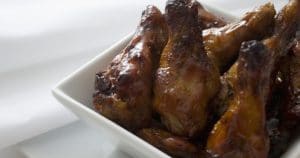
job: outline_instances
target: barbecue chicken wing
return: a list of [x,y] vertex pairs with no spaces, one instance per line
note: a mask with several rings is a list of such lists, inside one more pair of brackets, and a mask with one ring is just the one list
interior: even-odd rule
[[271,146],[269,154],[269,158],[277,158],[286,151],[296,137],[299,137],[300,127],[299,128],[300,122],[300,79],[300,40],[299,35],[293,44],[292,48],[287,56],[283,57],[279,63],[280,67],[279,73],[280,75],[280,82],[276,83],[272,96],[273,96],[270,101],[267,113],[268,120],[267,121],[267,126],[269,133]]
[[296,43],[293,49],[293,53],[291,56],[289,71],[289,103],[288,105],[283,108],[285,108],[284,112],[284,121],[288,121],[287,122],[291,128],[300,124],[300,32],[298,32],[298,38]]
[[274,6],[270,3],[268,3],[251,12],[249,12],[238,22],[232,23],[220,28],[214,28],[208,29],[203,32],[204,45],[206,50],[209,57],[217,66],[222,74],[228,69],[238,56],[238,53],[242,42],[256,39],[260,39],[267,35],[271,31],[270,29],[274,22],[275,11]]
[[198,158],[201,153],[198,151],[197,146],[188,141],[188,139],[183,137],[179,137],[172,134],[166,131],[159,129],[151,128],[147,128],[149,129],[143,129],[138,132],[137,135],[154,146],[165,152],[171,156],[175,157],[186,158]]
[[[299,13],[300,9],[298,0],[291,0],[278,14],[275,18],[275,28],[272,36],[263,40],[264,45],[268,48],[270,54],[271,54],[272,58],[275,62],[272,74],[271,83],[271,90],[272,90],[276,81],[276,75],[278,68],[278,63],[282,56],[286,55],[288,50],[289,44],[293,38],[297,28],[296,27],[299,23],[300,19],[298,18],[300,17]],[[223,112],[232,96],[233,91],[232,90],[237,80],[237,61],[231,67],[222,77],[222,88],[218,95],[217,99],[213,105],[216,106],[220,109],[217,109],[217,113]],[[273,98],[271,94],[270,98],[271,97]]]
[[216,67],[211,62],[204,51],[202,43],[202,36],[198,36],[203,31],[199,28],[198,13],[197,6],[193,5],[189,0],[169,0],[167,3],[165,16],[167,20],[169,31],[169,40],[161,56],[159,69],[156,74],[156,78],[154,90],[154,109],[160,114],[163,124],[173,133],[182,136],[193,137],[198,135],[206,125],[208,112],[209,108],[207,106],[208,102],[213,98],[218,91],[220,86],[219,75]]
[[265,128],[265,106],[269,90],[270,79],[272,68],[272,60],[271,60],[267,49],[261,42],[255,41],[250,41],[242,44],[237,66],[237,80],[234,89],[235,93],[232,101],[230,102],[229,107],[225,113],[215,125],[209,136],[207,144],[207,151],[215,156],[219,156],[223,158],[266,158],[269,150],[269,143],[267,134]]
[[[265,134],[265,104],[266,104],[270,94],[270,90],[272,86],[273,74],[276,69],[276,65],[281,57],[286,54],[290,42],[294,35],[298,22],[300,9],[298,0],[291,0],[276,17],[275,22],[275,27],[273,35],[262,42],[263,43],[254,44],[247,49],[250,52],[259,52],[258,45],[262,48],[260,52],[264,52],[265,56],[247,63],[247,59],[240,58],[232,67],[226,75],[228,84],[234,88],[234,96],[232,100],[229,104],[229,107],[225,113],[215,126],[208,139],[207,148],[210,153],[224,157],[255,157],[264,158],[268,156],[268,138]],[[253,69],[257,72],[247,76],[250,79],[245,79],[245,75],[242,72],[241,62],[245,62],[248,68],[252,64],[259,63],[261,60],[263,64]],[[251,85],[251,79],[252,81],[252,89],[241,89],[241,83],[245,85]],[[242,50],[240,57],[246,52]],[[255,53],[252,53],[253,60]],[[250,50],[252,46],[254,49]]]
[[[291,43],[295,36],[297,29],[297,25],[299,25],[300,17],[300,1],[298,0],[290,0],[290,2],[276,15],[275,22],[275,28],[272,37],[268,38],[263,41],[264,44],[269,50],[273,59],[277,62],[282,56],[286,55],[289,49],[288,48],[289,44]],[[275,71],[276,67],[274,67]]]
[[269,134],[271,146],[269,154],[269,158],[277,158],[281,156],[288,148],[295,139],[295,137],[299,137],[300,127],[299,129],[300,121],[300,100],[299,102],[300,94],[299,92],[300,84],[299,80],[300,76],[300,53],[299,40],[295,44],[295,45],[288,55],[281,59],[280,63],[280,70],[278,74],[281,74],[278,77],[280,82],[276,83],[275,87],[272,93],[272,97],[267,110],[267,127]]
[[[299,30],[300,22],[300,0],[291,0],[288,5],[286,5],[278,15],[276,22],[275,35],[274,37],[264,41],[266,45],[268,45],[269,49],[273,51],[274,56],[280,58],[280,57],[284,59],[276,63],[274,74],[279,74],[279,77],[275,76],[273,80],[273,84],[271,85],[272,91],[267,108],[268,112],[268,118],[267,122],[270,139],[271,147],[269,154],[270,158],[276,158],[283,154],[289,146],[294,138],[295,137],[299,136],[300,128],[296,129],[295,127],[298,127],[300,119],[299,92],[299,74],[300,63],[299,52],[299,35],[297,35],[294,48],[291,54],[286,55],[289,46],[289,42],[294,39],[296,30]],[[279,78],[280,83],[277,83],[277,78]]]
[[226,22],[220,18],[216,16],[208,11],[199,3],[195,1],[194,3],[198,3],[195,5],[198,5],[198,12],[199,20],[202,21],[202,29],[206,29],[216,27],[221,27],[226,25]]
[[148,126],[151,120],[152,96],[152,77],[158,65],[160,55],[167,41],[168,36],[167,27],[164,17],[158,9],[153,6],[149,6],[143,13],[140,24],[137,29],[133,38],[123,51],[119,55],[115,57],[106,71],[101,72],[96,75],[96,92],[94,95],[94,104],[97,111],[108,118],[131,130],[133,130]]

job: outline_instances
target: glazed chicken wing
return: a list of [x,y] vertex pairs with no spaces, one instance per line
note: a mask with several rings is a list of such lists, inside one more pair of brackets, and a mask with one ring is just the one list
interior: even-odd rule
[[[269,97],[269,102],[267,107],[268,113],[268,121],[273,125],[274,119],[277,120],[281,119],[279,115],[280,111],[284,111],[281,106],[292,100],[291,97],[287,99],[286,95],[287,93],[291,94],[289,85],[293,85],[290,81],[292,80],[291,74],[289,74],[296,65],[291,65],[295,60],[297,58],[291,58],[287,56],[289,49],[290,45],[295,37],[298,28],[300,24],[300,0],[290,0],[290,2],[280,11],[276,17],[275,24],[274,35],[271,37],[263,41],[264,45],[268,48],[271,55],[275,62],[273,70],[271,86],[271,91]],[[270,127],[279,130],[279,125],[276,127]],[[269,132],[272,139],[273,132]],[[277,84],[278,78],[281,83]],[[271,138],[271,143],[275,143],[272,140]],[[282,75],[278,77],[278,73]],[[292,122],[290,121],[283,121],[286,122]],[[282,63],[282,58],[284,60]]]
[[[276,74],[276,72],[278,68],[277,64],[279,60],[280,60],[282,56],[286,55],[289,47],[289,45],[294,37],[295,33],[297,29],[297,25],[299,25],[300,10],[299,1],[297,0],[292,0],[276,15],[275,20],[275,28],[272,36],[263,40],[264,45],[268,48],[269,52],[273,59],[274,59],[275,63],[273,70],[273,74]],[[237,63],[236,63],[231,66],[231,68],[224,75],[224,79],[229,86],[229,87],[233,87],[234,86],[237,79]],[[272,84],[274,81],[276,76],[272,76]],[[273,87],[273,85],[270,86]]]
[[300,122],[300,40],[298,40],[293,47],[289,54],[283,58],[280,62],[280,70],[278,74],[280,74],[280,82],[276,83],[272,96],[273,96],[270,101],[267,114],[267,126],[270,138],[271,147],[269,154],[269,158],[277,158],[286,151],[296,137],[299,137],[300,127],[299,128]]
[[[300,15],[298,10],[297,12],[297,7],[300,11],[297,0],[292,0],[289,4],[285,6],[282,10],[275,18],[275,28],[272,36],[262,41],[268,49],[271,54],[272,58],[276,61],[272,74],[271,85],[271,89],[273,89],[276,78],[276,74],[278,69],[278,63],[282,56],[286,54],[288,50],[289,44],[293,38],[296,30],[296,26],[297,26],[300,20],[298,20]],[[221,90],[213,103],[213,106],[217,106],[217,113],[221,114],[227,106],[228,102],[232,97],[232,90],[237,80],[237,61],[231,67],[222,77],[222,86]]]
[[226,75],[220,77],[221,83],[221,87],[218,93],[214,99],[210,102],[210,106],[212,109],[212,116],[211,114],[212,119],[211,124],[215,123],[225,112],[227,110],[229,103],[232,99],[234,93],[233,91],[233,87],[230,83],[230,82],[226,77],[228,76]]
[[295,45],[293,49],[293,53],[291,57],[289,71],[289,102],[290,100],[289,105],[285,106],[284,115],[284,121],[287,121],[290,127],[296,126],[300,124],[300,32],[298,32],[298,38]]
[[214,27],[221,27],[226,25],[226,22],[220,18],[211,13],[204,8],[200,3],[196,2],[193,3],[198,3],[195,5],[198,5],[198,12],[199,20],[202,21],[202,29],[206,29]]
[[101,72],[96,75],[96,92],[94,95],[94,105],[97,111],[108,118],[131,130],[133,130],[148,126],[151,120],[152,96],[152,77],[158,65],[160,55],[167,41],[168,36],[167,27],[164,17],[158,9],[153,6],[149,6],[143,13],[140,24],[137,29],[133,38],[123,51],[119,55],[115,57],[106,71]]
[[207,121],[208,109],[207,104],[215,95],[218,91],[220,83],[219,78],[219,74],[216,67],[211,62],[204,51],[202,43],[202,36],[198,36],[202,31],[197,20],[198,11],[196,6],[188,0],[168,0],[166,8],[166,17],[169,30],[169,40],[161,56],[159,69],[156,74],[156,78],[154,90],[154,109],[160,114],[163,124],[173,133],[182,136],[193,137],[198,135],[203,129]]
[[198,152],[197,146],[188,141],[188,139],[181,137],[176,136],[166,131],[159,129],[151,128],[147,128],[149,129],[143,129],[138,132],[137,135],[154,146],[165,152],[171,156],[175,157],[186,158],[200,158],[200,152]]
[[[271,84],[274,79],[272,75],[281,56],[285,55],[288,49],[288,46],[295,33],[299,20],[300,14],[299,0],[291,0],[289,4],[285,6],[281,12],[277,16],[275,20],[275,29],[272,37],[268,38],[261,43],[257,42],[245,50],[242,47],[241,57],[246,52],[260,52],[257,46],[261,45],[261,52],[264,52],[265,56],[252,61],[241,58],[237,61],[225,75],[226,80],[229,85],[234,88],[234,93],[232,101],[229,102],[229,107],[225,113],[216,124],[208,139],[207,148],[211,153],[224,157],[253,157],[266,158],[268,154],[268,140],[265,134],[265,106],[269,97],[272,84]],[[252,70],[258,71],[247,76],[249,79],[245,78],[245,74],[241,73],[253,64],[260,62],[263,61],[263,63]],[[241,83],[244,85],[252,85],[254,90],[241,88]],[[241,62],[245,62],[244,68],[241,66]],[[258,138],[260,142],[256,142]],[[255,54],[253,53],[253,60]],[[249,81],[253,80],[252,83]]]
[[[297,25],[299,25],[300,17],[300,1],[298,0],[290,0],[290,2],[276,15],[275,22],[275,27],[274,32],[272,37],[268,38],[263,41],[264,45],[268,48],[271,54],[272,58],[274,58],[277,62],[282,56],[286,55],[289,49],[288,48],[289,44],[291,43],[295,36],[297,29]],[[275,66],[274,69],[276,68]]]
[[215,125],[209,136],[207,143],[207,151],[215,156],[219,156],[223,158],[266,158],[269,150],[269,143],[268,136],[265,129],[265,106],[269,90],[270,79],[272,68],[272,61],[270,58],[268,50],[261,42],[255,41],[250,41],[242,44],[237,66],[237,80],[234,89],[235,94],[232,101],[230,102],[229,107],[225,113]]
[[279,69],[277,73],[277,78],[272,95],[267,106],[267,127],[269,134],[271,146],[269,154],[269,158],[277,158],[284,153],[294,140],[296,140],[295,137],[299,137],[300,129],[299,124],[300,126],[300,95],[299,91],[300,87],[300,48],[300,39],[298,35],[297,38],[291,45],[290,53],[282,58],[279,63]]
[[[276,158],[285,152],[291,143],[292,139],[297,136],[300,131],[294,128],[299,126],[300,116],[299,95],[298,91],[299,87],[299,76],[300,61],[298,56],[299,48],[298,44],[299,38],[298,34],[296,38],[297,38],[292,54],[286,55],[289,47],[289,42],[294,39],[296,30],[299,30],[300,22],[300,0],[291,0],[288,5],[285,6],[276,18],[275,36],[263,42],[273,51],[274,56],[280,59],[277,63],[274,72],[275,76],[272,86],[271,84],[272,91],[267,108],[268,112],[268,118],[267,122],[270,139],[271,147],[269,154],[270,158]],[[284,59],[283,61],[280,57]],[[277,78],[279,78],[279,83]]]
[[235,60],[237,58],[240,47],[242,42],[249,40],[260,39],[267,35],[270,31],[271,26],[274,22],[275,11],[274,6],[270,3],[268,3],[253,11],[248,13],[238,22],[232,23],[220,28],[213,28],[205,30],[204,29],[203,36],[205,48],[209,57],[217,66],[222,74],[228,69]]

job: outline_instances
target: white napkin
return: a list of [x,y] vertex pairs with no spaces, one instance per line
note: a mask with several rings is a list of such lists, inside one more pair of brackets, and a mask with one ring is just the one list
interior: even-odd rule
[[[54,84],[107,47],[135,29],[140,17],[142,11],[147,4],[154,4],[163,9],[166,0],[153,0],[149,1],[133,0],[122,1],[112,0],[107,1],[101,0],[29,0],[25,1],[21,0],[0,0],[0,148],[11,145],[69,123],[78,119],[55,100],[51,95],[50,91]],[[241,15],[241,13],[263,2],[262,0],[258,0],[249,2],[236,0],[201,0],[236,15]],[[284,1],[276,0],[280,6]]]

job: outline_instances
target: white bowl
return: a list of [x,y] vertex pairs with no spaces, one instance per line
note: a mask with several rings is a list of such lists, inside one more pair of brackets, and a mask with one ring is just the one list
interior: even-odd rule
[[[105,70],[111,61],[127,44],[130,40],[132,36],[132,33],[122,40],[118,42],[105,51],[101,53],[96,57],[76,71],[61,81],[52,91],[54,96],[65,106],[77,115],[81,119],[85,121],[96,129],[102,134],[110,138],[111,142],[119,147],[119,149],[125,152],[134,157],[139,158],[168,158],[169,156],[144,141],[125,129],[94,111],[92,100],[93,100],[92,96],[94,92],[94,86],[95,74],[102,70]],[[204,4],[207,9],[213,13],[223,18],[227,21],[232,21],[238,18],[229,14]]]

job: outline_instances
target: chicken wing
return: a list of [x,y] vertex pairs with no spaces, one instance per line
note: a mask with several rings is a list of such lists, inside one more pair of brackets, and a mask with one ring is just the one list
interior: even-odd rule
[[96,75],[96,91],[93,102],[97,111],[108,118],[131,130],[133,130],[148,126],[151,121],[152,95],[152,79],[157,67],[158,67],[159,57],[163,49],[167,42],[168,36],[168,32],[166,22],[163,15],[161,13],[155,6],[148,6],[146,10],[143,13],[140,24],[137,29],[133,38],[123,51],[119,55],[115,57],[106,71],[101,72]]
[[154,90],[154,109],[160,114],[163,124],[173,133],[182,136],[193,137],[199,135],[206,124],[207,120],[208,110],[207,104],[215,95],[218,91],[220,85],[219,74],[216,67],[211,63],[204,50],[202,43],[202,36],[194,36],[201,34],[202,31],[197,20],[198,11],[197,6],[193,5],[190,0],[168,0],[166,7],[166,17],[169,30],[169,40],[161,56],[159,69],[156,74],[156,78]]
[[[251,52],[251,47],[253,52],[259,52],[258,45],[262,48],[260,52],[264,52],[265,58],[259,57],[261,58],[252,61],[241,58],[232,66],[227,75],[227,80],[230,85],[234,87],[234,96],[232,101],[230,101],[229,108],[222,117],[216,124],[208,139],[207,148],[211,153],[224,157],[258,157],[265,158],[268,154],[268,138],[265,133],[265,106],[270,95],[271,83],[273,80],[273,74],[276,69],[276,65],[281,57],[286,54],[289,43],[293,37],[299,22],[300,12],[299,0],[291,0],[282,10],[277,16],[275,20],[275,29],[272,37],[268,38],[262,42],[251,46],[245,50],[242,48],[240,56],[242,56],[247,51]],[[252,74],[250,70],[248,75],[242,73],[241,62],[245,62],[248,67],[260,61],[264,61],[261,65],[253,69],[257,72]],[[252,95],[249,88],[245,89],[241,88],[241,83],[244,85],[252,86]],[[250,79],[245,79],[245,75],[249,78]],[[260,142],[256,142],[258,138]],[[253,60],[255,54],[253,53]],[[247,70],[246,67],[243,68]]]
[[287,106],[283,107],[285,108],[284,112],[284,120],[288,122],[289,126],[292,127],[300,124],[300,32],[298,32],[298,39],[293,49],[293,53],[291,57],[290,63],[289,76],[289,101],[290,101]]
[[[277,62],[282,56],[286,55],[289,49],[288,48],[289,44],[291,43],[295,36],[297,29],[297,25],[299,25],[300,17],[300,1],[298,0],[290,0],[290,2],[276,15],[275,22],[275,28],[272,37],[268,38],[263,41],[264,45],[268,48],[271,54],[272,58],[274,58]],[[276,69],[276,67],[273,68]]]
[[196,2],[193,3],[197,3],[198,7],[198,12],[199,20],[202,21],[202,28],[205,29],[211,28],[214,27],[222,27],[226,25],[226,22],[220,18],[206,10],[200,3]]
[[211,123],[213,127],[213,125],[226,111],[228,107],[230,100],[232,100],[234,92],[233,91],[233,87],[230,83],[230,82],[226,77],[228,76],[226,75],[223,76],[222,75],[220,79],[221,81],[221,86],[220,90],[214,99],[211,101],[209,106],[212,108],[212,119]]
[[300,127],[299,129],[300,121],[300,65],[300,36],[298,36],[298,40],[296,41],[290,54],[282,59],[280,63],[280,75],[281,73],[280,81],[273,93],[273,97],[269,105],[267,125],[269,133],[271,146],[269,154],[269,158],[276,158],[281,156],[291,144],[295,138],[295,137],[299,137]]
[[265,106],[267,99],[272,68],[272,61],[270,58],[268,50],[261,42],[255,41],[250,41],[242,44],[237,66],[237,80],[234,89],[235,93],[232,101],[230,102],[229,107],[225,113],[215,125],[209,136],[207,143],[207,151],[213,155],[222,157],[223,158],[266,158],[268,153],[269,145],[268,137],[265,128]]
[[274,21],[275,11],[274,6],[270,3],[268,3],[253,11],[248,13],[238,22],[229,24],[223,27],[219,28],[214,28],[208,29],[203,31],[203,36],[205,48],[210,59],[216,64],[219,70],[222,75],[228,69],[238,56],[239,48],[240,50],[241,43],[248,40],[261,39],[267,35],[271,30],[268,28],[272,28]]
[[[294,124],[297,119],[293,118],[289,118],[289,116],[296,116],[288,114],[289,109],[297,108],[294,103],[291,103],[293,96],[292,80],[293,80],[292,76],[299,77],[291,72],[297,69],[297,57],[289,58],[291,57],[286,57],[289,50],[289,46],[295,36],[297,30],[300,25],[300,0],[291,0],[281,11],[276,17],[275,24],[274,35],[271,37],[263,41],[266,46],[269,50],[275,61],[271,85],[271,90],[269,98],[269,102],[267,105],[268,119],[267,121],[268,125],[268,129],[271,140],[271,144],[270,157],[276,157],[283,153],[283,152],[287,147],[288,143],[291,133],[288,128],[289,124]],[[278,76],[277,74],[282,74],[278,77],[282,83],[276,85]],[[285,61],[284,60],[283,65],[280,61],[283,57]],[[297,50],[297,45],[294,49]],[[281,116],[282,111],[284,116]]]
[[175,157],[186,158],[194,158],[199,157],[200,153],[197,148],[197,146],[191,143],[187,138],[181,137],[176,136],[166,131],[159,129],[151,128],[147,128],[149,129],[143,129],[138,132],[137,135],[154,146],[165,152],[171,156]]
[[[280,156],[288,147],[294,134],[298,132],[295,128],[299,122],[299,117],[300,111],[297,112],[298,105],[296,104],[297,100],[297,83],[300,75],[297,75],[299,61],[297,58],[297,43],[295,46],[292,55],[286,55],[291,41],[295,36],[297,30],[299,30],[300,22],[300,0],[291,0],[282,10],[276,17],[275,32],[274,36],[264,41],[265,45],[271,50],[272,55],[280,61],[283,57],[283,62],[276,62],[275,66],[273,82],[271,85],[272,90],[269,98],[269,102],[267,106],[268,114],[267,126],[268,128],[270,138],[271,148],[269,153],[271,158],[276,158]],[[277,84],[278,78],[279,78],[280,83]],[[298,118],[296,117],[298,112]]]
[[[276,75],[278,72],[279,64],[278,63],[282,56],[286,55],[288,50],[289,44],[294,37],[297,28],[296,27],[299,23],[300,19],[298,18],[300,17],[299,13],[300,9],[298,0],[293,0],[285,6],[276,16],[274,21],[275,23],[275,28],[272,36],[263,40],[264,45],[268,48],[273,60],[275,61],[273,70],[272,74],[271,85],[271,90],[272,90],[277,79]],[[224,111],[223,109],[226,109],[226,105],[228,104],[228,100],[232,99],[233,88],[236,84],[237,78],[237,61],[231,67],[222,77],[222,90],[219,94],[215,103],[214,102],[214,106],[218,105],[218,108],[222,108],[221,109],[217,109],[218,113]],[[270,97],[274,98],[271,94]]]

